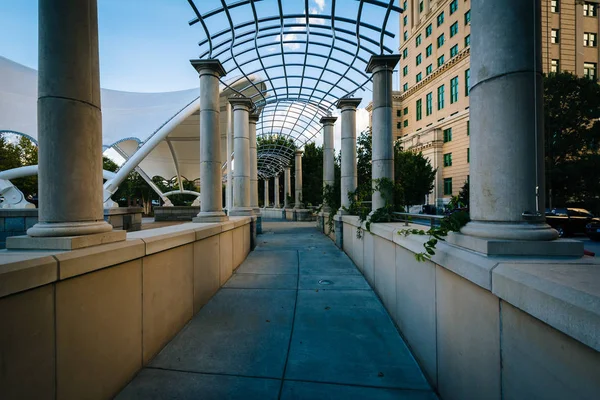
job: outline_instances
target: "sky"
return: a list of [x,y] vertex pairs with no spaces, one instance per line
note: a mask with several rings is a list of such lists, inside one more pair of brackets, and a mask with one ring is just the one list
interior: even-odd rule
[[[141,92],[158,92],[188,89],[198,86],[197,74],[188,61],[199,56],[198,42],[205,37],[199,23],[190,27],[187,22],[196,16],[186,0],[98,0],[100,71],[101,87],[110,89]],[[3,33],[0,37],[0,55],[37,70],[37,0],[0,0],[0,23]],[[310,12],[321,11],[327,13],[331,11],[331,0],[309,0]],[[263,13],[277,14],[277,1],[267,0],[256,4]],[[220,0],[195,0],[202,12],[220,7]],[[361,132],[368,124],[368,114],[363,110],[358,113],[357,127]],[[304,7],[301,0],[283,0],[284,12],[291,8]],[[356,6],[356,0],[337,0],[337,11]],[[388,27],[392,32],[398,32],[399,17],[391,18]],[[339,120],[336,126],[336,147],[339,146]],[[372,21],[378,18],[367,11],[364,18]],[[370,99],[365,98],[364,107]]]

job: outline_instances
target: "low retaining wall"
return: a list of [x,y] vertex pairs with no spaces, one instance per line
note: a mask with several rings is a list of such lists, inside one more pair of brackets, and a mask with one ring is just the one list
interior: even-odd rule
[[371,225],[371,234],[364,229],[361,239],[357,237],[358,217],[343,216],[343,249],[352,259],[379,296],[431,382],[443,399],[596,399],[600,390],[600,264],[595,258],[572,259],[487,257],[443,242],[437,244],[436,254],[431,261],[417,262],[414,253],[423,251],[422,244],[428,237],[414,235],[404,237],[396,232],[405,225],[379,223]]
[[272,208],[262,208],[261,213],[264,218],[275,219],[284,219],[290,221],[315,221],[316,219],[311,210],[305,209],[294,209]]
[[188,206],[174,206],[170,207],[153,207],[155,221],[192,221],[193,218],[197,216],[200,211],[200,207]]
[[[25,235],[27,230],[38,222],[38,208],[34,209],[0,209],[0,249],[6,248],[6,237]],[[117,208],[104,209],[104,219],[113,226],[114,229],[130,231],[137,231],[141,229],[143,208],[139,207],[121,207]]]
[[0,374],[0,397],[8,399],[81,399],[85,398],[104,399],[112,398],[167,344],[219,289],[249,254],[251,243],[251,217],[232,217],[227,223],[187,224],[130,233],[126,241],[66,252],[50,252],[0,251],[0,358],[2,366]]

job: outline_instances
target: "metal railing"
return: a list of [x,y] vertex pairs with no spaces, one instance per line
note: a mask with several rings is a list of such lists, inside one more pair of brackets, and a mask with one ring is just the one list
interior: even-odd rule
[[431,228],[440,226],[441,220],[445,217],[441,215],[420,214],[397,212],[393,212],[393,217],[396,222],[404,222],[406,226],[410,223],[428,226]]

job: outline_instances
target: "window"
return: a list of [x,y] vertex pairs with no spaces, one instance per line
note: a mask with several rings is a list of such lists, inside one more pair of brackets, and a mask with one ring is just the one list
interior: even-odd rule
[[458,76],[457,76],[451,79],[451,92],[450,103],[452,104],[458,101],[458,84],[459,84],[458,80]]
[[443,155],[443,161],[444,167],[448,167],[452,166],[452,153],[447,153]]
[[450,30],[450,37],[451,37],[455,36],[458,32],[458,22],[455,22],[455,23],[451,25]]
[[438,68],[442,66],[443,65],[445,61],[444,59],[444,55],[440,56],[437,60],[437,66]]
[[403,111],[404,115],[407,115],[409,111],[408,107],[405,107]]
[[408,127],[408,120],[404,120],[403,125],[404,128]]
[[597,64],[595,63],[584,63],[584,76],[592,80],[596,80],[597,78],[597,71],[596,73],[597,68]]
[[403,18],[403,25],[406,26],[408,25],[408,21],[407,16],[406,14]]
[[442,47],[445,42],[445,38],[444,34],[441,34],[437,39],[437,46],[438,48]]
[[408,58],[408,48],[405,48],[403,51],[403,58],[406,59]]
[[405,12],[407,8],[407,0],[405,0],[403,3],[403,7],[402,7]]
[[401,117],[402,113],[401,115],[401,111],[399,108],[396,112],[397,117]]
[[556,73],[560,72],[559,71],[559,60],[556,59],[552,59],[551,62],[551,66],[550,68],[551,72]]
[[560,42],[559,31],[558,29],[552,29],[551,32],[551,43],[557,44]]
[[444,99],[445,85],[441,85],[437,90],[438,98],[438,110],[440,110],[444,108]]
[[422,60],[422,56],[421,53],[419,53],[416,58],[416,64],[417,66],[421,64]]
[[407,91],[408,89],[408,83],[405,83],[403,86],[403,91]]
[[428,116],[432,114],[432,92],[431,92],[426,95],[426,116]]
[[432,24],[429,24],[426,28],[426,38],[429,37],[432,33]]
[[424,8],[424,5],[422,0],[419,4],[419,12],[422,13]]
[[467,162],[470,163],[470,148],[467,148]]
[[408,32],[406,31],[404,31],[403,35],[404,41],[407,41],[408,39]]
[[470,15],[470,10],[468,10],[464,15],[464,23],[465,25],[469,25],[471,19],[470,17],[471,13]]
[[422,42],[422,36],[420,33],[416,38],[416,47],[420,46]]
[[470,136],[470,121],[467,121],[467,135]]
[[427,66],[426,69],[426,76],[430,75],[432,72],[432,64],[431,64]]
[[422,100],[420,99],[416,101],[416,120],[419,121],[422,119]]
[[466,69],[468,70],[465,70],[465,96],[469,96],[470,90],[470,69]]
[[397,129],[401,129],[402,125],[401,127],[401,122],[397,122]]
[[559,6],[559,0],[551,0],[551,12],[556,13],[558,13],[560,11]]
[[422,74],[420,71],[416,76],[416,81],[417,83],[421,81],[422,79]]
[[586,3],[583,4],[583,15],[586,16],[593,17],[597,16],[597,9],[595,4],[586,2]]
[[453,46],[450,50],[450,56],[451,58],[457,55],[458,53],[458,45]]
[[437,17],[437,25],[438,27],[443,24],[444,20],[444,12],[440,13]]
[[458,2],[457,0],[453,0],[450,4],[450,15],[457,11],[458,7]]
[[408,66],[404,66],[403,69],[403,76],[407,76],[408,72]]
[[452,195],[452,178],[444,178],[444,195]]
[[595,33],[584,33],[584,46],[587,47],[596,47],[597,45],[597,34]]
[[471,46],[470,45],[470,35],[466,35],[468,36],[465,36],[464,43],[465,47]]
[[452,141],[452,128],[448,128],[443,131],[443,142],[446,143]]
[[427,46],[426,51],[426,57],[428,57],[432,55],[432,46],[431,44]]

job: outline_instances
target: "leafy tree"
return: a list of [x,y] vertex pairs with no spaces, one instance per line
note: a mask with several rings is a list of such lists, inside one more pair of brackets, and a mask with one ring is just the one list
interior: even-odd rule
[[394,146],[394,178],[396,183],[395,198],[395,202],[397,206],[403,206],[407,210],[412,205],[422,204],[426,195],[433,189],[436,171],[431,165],[429,161],[420,152],[416,153],[409,151],[404,151],[399,142],[396,142]]
[[304,149],[304,153],[302,161],[302,191],[303,197],[302,201],[306,206],[311,205],[318,205],[322,203],[323,197],[323,146],[317,146],[314,142],[305,145]]
[[[371,128],[368,128],[361,132],[357,140],[357,168],[358,186],[362,188],[370,188],[372,185],[372,141]],[[371,200],[370,199],[363,199],[365,200]]]
[[[38,153],[37,146],[31,140],[21,135],[16,143],[11,143],[6,135],[0,135],[0,170],[6,170],[26,166],[38,164]],[[38,190],[38,179],[36,175],[15,179],[11,182],[22,191],[26,197],[35,196]]]
[[595,81],[565,73],[546,75],[544,82],[545,151],[547,199],[549,206],[561,206],[568,202],[578,202],[597,203],[600,195],[600,181],[597,176],[600,160],[599,148],[600,140],[600,87]]
[[119,166],[113,161],[109,158],[105,156],[103,156],[103,169],[112,172],[116,172],[119,168]]
[[458,200],[459,204],[463,207],[469,207],[469,194],[470,186],[469,181],[465,181],[463,186],[460,191],[458,195]]

